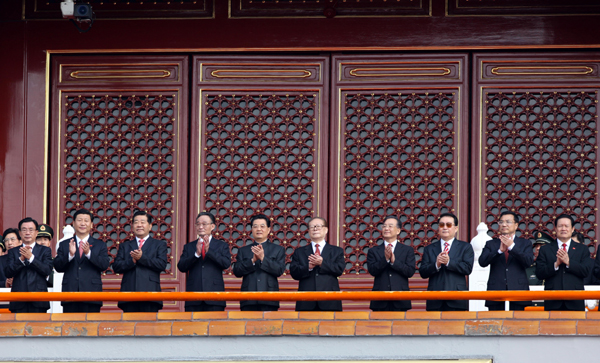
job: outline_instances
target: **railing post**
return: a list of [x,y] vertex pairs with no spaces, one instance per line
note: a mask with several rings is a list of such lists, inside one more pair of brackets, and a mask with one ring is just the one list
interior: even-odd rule
[[[469,278],[469,291],[487,291],[487,283],[489,275],[489,266],[485,268],[480,266],[478,260],[487,241],[493,239],[487,234],[488,228],[486,224],[482,222],[477,227],[477,235],[471,240],[471,244],[474,250],[475,258],[473,270]],[[486,311],[489,309],[485,305],[485,300],[469,300],[469,311]]]
[[[62,287],[63,273],[59,273],[53,270],[54,275],[53,279],[53,287],[48,289],[49,292],[62,292]],[[70,225],[68,225],[63,228],[63,237],[57,241],[55,247],[55,251],[57,251],[59,243],[64,240],[69,239],[73,237],[75,233],[74,228]],[[50,301],[50,309],[47,311],[50,313],[63,313],[61,302],[59,301]]]

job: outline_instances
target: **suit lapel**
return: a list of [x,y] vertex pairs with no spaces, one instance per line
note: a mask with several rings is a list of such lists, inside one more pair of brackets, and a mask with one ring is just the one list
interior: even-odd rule
[[450,249],[448,255],[450,259],[450,261],[455,261],[454,259],[459,253],[460,246],[457,239],[455,238],[452,243],[450,247]]

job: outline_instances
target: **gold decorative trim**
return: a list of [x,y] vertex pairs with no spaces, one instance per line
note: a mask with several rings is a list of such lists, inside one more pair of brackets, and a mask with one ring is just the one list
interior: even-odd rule
[[[211,71],[211,76],[218,78],[307,78],[312,76],[312,72],[308,70],[244,70],[240,70],[232,69],[230,70],[217,70]],[[255,74],[258,73],[282,73],[282,75],[261,75]],[[254,75],[250,75],[246,74],[238,75],[240,73],[255,73]],[[297,75],[284,75],[290,73],[302,73]],[[228,76],[226,73],[234,73]]]
[[[426,76],[434,77],[441,76],[445,76],[450,74],[451,70],[446,67],[396,67],[394,68],[355,68],[350,70],[349,74],[356,77],[390,77],[388,76],[397,77]],[[398,71],[398,73],[377,73],[359,74],[362,72],[388,72],[391,71]],[[420,71],[425,73],[401,73],[405,71]],[[439,73],[436,71],[440,71]]]
[[[593,73],[594,69],[588,66],[498,66],[491,69],[492,74],[501,76],[506,75],[587,75]],[[527,70],[539,70],[534,72],[527,72]],[[573,70],[571,71],[552,71],[554,70]],[[511,71],[502,72],[502,70],[515,70]],[[540,70],[548,70],[546,71],[538,71]]]
[[[80,79],[113,79],[118,78],[129,79],[133,78],[137,79],[142,78],[166,78],[171,76],[171,71],[167,70],[93,70],[85,71],[74,71],[69,74],[71,78]],[[93,75],[95,74],[99,74],[102,73],[102,74],[109,73],[115,73],[119,75]],[[142,75],[133,75],[135,74],[144,74]]]

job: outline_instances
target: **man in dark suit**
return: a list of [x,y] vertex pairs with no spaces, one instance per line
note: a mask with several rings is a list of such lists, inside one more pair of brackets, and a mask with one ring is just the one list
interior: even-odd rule
[[[22,245],[21,237],[17,228],[7,228],[2,235],[5,246],[7,250],[5,255],[0,256],[0,260],[2,260],[2,273],[4,273],[4,267],[8,265],[8,251],[13,248],[18,247]],[[12,287],[13,278],[8,278],[4,275],[5,277],[5,282],[0,285],[2,287],[8,287],[6,288]],[[9,304],[6,304],[7,309]]]
[[[262,213],[251,218],[250,223],[253,237],[256,242],[238,249],[237,260],[233,268],[234,275],[238,277],[243,277],[241,291],[279,291],[278,277],[282,275],[285,269],[285,249],[281,246],[273,243],[267,240],[270,232],[270,219]],[[240,301],[240,309],[243,311],[277,311],[279,307],[279,301]]]
[[[188,273],[186,284],[186,291],[208,292],[209,291],[224,291],[223,271],[231,266],[231,255],[228,244],[225,242],[212,237],[212,232],[216,227],[216,221],[214,215],[208,212],[200,212],[196,219],[195,225],[198,238],[194,241],[190,242],[185,245],[181,256],[177,266],[180,271],[184,273]],[[226,305],[226,301],[185,301],[185,311],[224,311]]]
[[[293,253],[290,266],[290,273],[295,280],[299,280],[299,291],[339,291],[339,286],[338,277],[343,274],[345,267],[345,260],[342,248],[328,244],[325,240],[328,230],[328,225],[326,219],[319,217],[314,217],[308,222],[309,235],[311,242],[305,246],[297,248]],[[342,301],[297,301],[296,306],[296,311],[342,311]]]
[[[12,287],[11,292],[47,292],[47,278],[52,270],[52,264],[51,251],[48,247],[36,244],[36,239],[38,226],[38,222],[31,218],[27,217],[19,222],[19,229],[23,244],[22,246],[13,248],[8,251],[8,262],[4,269],[5,274],[7,278],[13,278]],[[49,302],[20,302],[14,301],[9,304],[10,311],[14,313],[42,313],[47,311],[50,307]]]
[[[398,217],[389,216],[383,222],[381,229],[384,242],[377,246],[369,249],[367,257],[367,265],[369,273],[375,277],[372,291],[409,291],[408,279],[414,275],[416,267],[414,249],[397,241],[400,233],[400,221]],[[405,311],[412,308],[411,300],[393,300],[387,301],[375,300],[370,302],[370,308],[374,311]]]
[[[529,290],[528,278],[526,270],[533,262],[533,251],[531,241],[527,239],[516,237],[516,233],[519,223],[519,217],[515,212],[506,211],[501,213],[499,221],[499,237],[491,240],[487,242],[479,258],[479,264],[483,267],[490,265],[490,270],[487,287],[487,291],[504,290]],[[501,301],[486,301],[485,305],[490,311],[505,310],[505,302]],[[510,310],[524,310],[525,306],[531,305],[531,301],[510,301]]]
[[[151,238],[149,234],[152,229],[153,217],[145,211],[138,211],[134,213],[132,227],[135,239],[120,244],[113,266],[113,272],[123,274],[120,291],[161,291],[160,280],[160,275],[167,265],[167,245],[165,241]],[[163,301],[140,301],[138,302],[119,302],[117,306],[125,312],[156,312],[163,307]]]
[[[438,234],[440,240],[425,247],[419,271],[422,278],[429,278],[428,285],[428,291],[468,291],[467,277],[472,271],[474,260],[474,252],[470,243],[459,240],[455,238],[458,231],[458,219],[453,213],[443,213],[438,220]],[[468,311],[468,300],[427,300],[426,305],[426,311]]]
[[[584,290],[584,280],[589,274],[592,264],[588,247],[579,243],[572,242],[571,237],[574,230],[575,221],[570,215],[564,214],[560,214],[554,222],[557,239],[553,243],[544,245],[540,248],[539,255],[536,262],[536,274],[539,280],[544,280],[545,290]],[[585,311],[585,305],[583,300],[547,300],[544,305],[545,311],[560,310]]]
[[[93,227],[93,215],[89,210],[81,209],[75,212],[73,225],[76,233],[74,238],[60,242],[54,262],[55,269],[59,272],[64,272],[62,287],[62,292],[102,292],[102,284],[101,273],[108,268],[110,261],[107,250],[106,244],[102,241],[92,237],[90,233]],[[86,312],[100,312],[103,301],[75,302],[63,301],[61,304],[65,313]]]

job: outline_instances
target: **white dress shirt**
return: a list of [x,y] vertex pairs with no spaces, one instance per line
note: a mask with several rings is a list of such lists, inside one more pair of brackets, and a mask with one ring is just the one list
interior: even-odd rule
[[[89,237],[89,234],[82,239],[78,238],[80,237],[75,236],[76,240],[77,249],[76,253],[78,253],[80,244],[83,240],[83,242],[88,241]],[[89,251],[87,254],[84,255],[84,256],[89,259],[91,258],[91,247]],[[70,262],[75,256],[76,255],[71,256],[70,253],[68,259]]]

